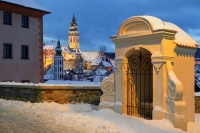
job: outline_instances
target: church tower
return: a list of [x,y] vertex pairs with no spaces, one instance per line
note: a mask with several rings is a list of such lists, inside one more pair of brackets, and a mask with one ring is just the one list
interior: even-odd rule
[[76,21],[76,19],[73,14],[71,25],[70,23],[70,29],[68,33],[68,42],[70,51],[76,52],[80,52],[79,39],[79,34],[78,27]]
[[54,57],[54,79],[56,80],[60,80],[63,78],[64,68],[63,70],[63,65],[64,59],[61,53],[62,53],[61,44],[60,46],[60,42],[58,39],[57,46],[55,49],[56,55]]

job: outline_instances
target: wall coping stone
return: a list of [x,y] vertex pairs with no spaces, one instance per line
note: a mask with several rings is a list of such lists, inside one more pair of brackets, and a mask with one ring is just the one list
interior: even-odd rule
[[12,88],[22,88],[37,89],[71,89],[69,90],[73,89],[77,90],[75,89],[87,89],[98,90],[102,89],[100,87],[100,85],[90,86],[92,85],[85,86],[87,85],[82,86],[78,85],[77,86],[73,85],[73,86],[67,84],[65,85],[61,84],[63,85],[59,85],[55,84],[55,85],[50,84],[52,85],[44,84],[23,84],[25,85],[21,84],[12,84],[14,85],[10,84],[2,84],[1,82],[0,87],[1,89],[1,87]]

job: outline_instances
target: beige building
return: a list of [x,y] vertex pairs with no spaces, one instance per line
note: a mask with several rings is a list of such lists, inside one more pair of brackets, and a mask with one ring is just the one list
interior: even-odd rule
[[1,0],[0,3],[0,49],[1,53],[0,66],[0,81],[30,82],[36,83],[43,82],[43,25],[43,16],[50,13],[41,7],[31,0],[27,1],[16,1],[16,2],[9,0]]
[[127,19],[121,24],[116,35],[111,38],[115,44],[116,50],[115,49],[116,54],[115,63],[116,69],[115,73],[103,81],[101,87],[104,93],[101,98],[101,102],[99,108],[110,108],[119,113],[123,113],[128,115],[140,117],[146,119],[160,119],[164,118],[168,119],[173,123],[175,127],[187,130],[187,124],[190,122],[194,122],[194,71],[194,55],[198,45],[190,36],[177,26],[171,23],[162,21],[158,18],[150,16],[136,16]]

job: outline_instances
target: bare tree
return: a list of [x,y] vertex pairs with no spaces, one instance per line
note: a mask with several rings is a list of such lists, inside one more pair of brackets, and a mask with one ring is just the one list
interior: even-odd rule
[[99,49],[100,51],[98,52],[102,53],[105,53],[107,51],[107,47],[104,45],[99,45]]

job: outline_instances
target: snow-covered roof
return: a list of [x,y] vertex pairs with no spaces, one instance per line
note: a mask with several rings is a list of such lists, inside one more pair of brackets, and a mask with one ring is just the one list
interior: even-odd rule
[[102,64],[106,67],[112,66],[111,63],[110,63],[106,61],[102,61]]
[[70,52],[68,48],[69,47],[61,46],[62,52]]
[[53,70],[54,66],[54,64],[53,66],[52,64],[50,68],[44,76],[44,79],[49,80],[54,79],[54,68]]
[[54,79],[54,75],[52,74],[46,74],[45,76],[44,74],[44,79],[49,80],[53,80]]
[[102,60],[102,56],[97,56],[94,61],[90,64],[91,66],[93,65],[96,66],[94,65],[99,65],[99,64]]
[[55,45],[56,46],[57,45],[57,41],[56,40],[53,40],[46,42],[45,45]]
[[[55,50],[57,43],[56,46],[54,43],[53,45],[53,41],[50,45],[46,45],[42,48],[48,50]],[[62,52],[70,52],[68,48],[69,47],[63,46],[61,46]]]
[[198,43],[193,39],[185,32],[180,28],[176,25],[172,23],[166,22],[164,22],[166,26],[167,25],[171,27],[178,32],[176,33],[175,38],[175,42],[177,45],[189,47],[197,47],[198,45]]
[[99,52],[98,51],[94,52],[89,52],[91,51],[87,52],[81,52],[82,56],[83,54],[83,59],[86,61],[93,61],[98,55],[99,57]]
[[158,18],[151,16],[135,16],[131,17],[125,20],[121,25],[118,31],[118,36],[120,33],[121,29],[125,28],[123,27],[129,24],[130,23],[131,23],[136,20],[143,20],[147,23],[148,23],[153,33],[154,32],[155,32],[159,30],[167,30],[176,32],[175,38],[174,42],[178,45],[181,46],[197,48],[198,44],[195,40],[192,39],[189,35],[176,25],[168,22],[165,22]]
[[97,69],[96,71],[96,75],[104,75],[108,72],[104,69]]
[[111,63],[114,68],[115,66],[115,61],[111,59],[110,58],[110,63]]
[[14,4],[22,6],[28,8],[30,8],[43,11],[48,12],[49,12],[49,11],[35,2],[36,1],[30,0],[0,0],[1,1]]
[[46,45],[42,48],[45,49],[55,49],[56,45]]

